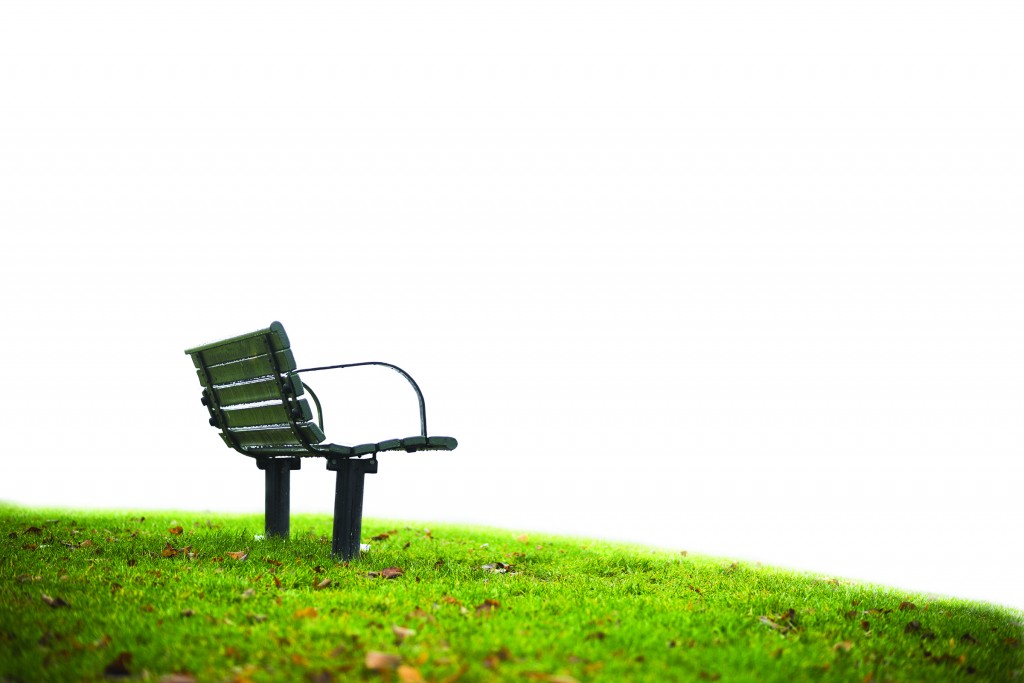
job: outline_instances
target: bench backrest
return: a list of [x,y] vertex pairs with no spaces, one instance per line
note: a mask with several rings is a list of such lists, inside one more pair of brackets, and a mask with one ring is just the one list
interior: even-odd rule
[[303,455],[319,454],[314,447],[325,440],[325,435],[315,422],[300,379],[297,374],[290,374],[297,368],[285,330],[279,322],[273,322],[269,328],[190,349],[185,352],[192,358],[203,390],[203,404],[209,408],[211,425],[220,429],[222,438],[228,446],[250,456]]

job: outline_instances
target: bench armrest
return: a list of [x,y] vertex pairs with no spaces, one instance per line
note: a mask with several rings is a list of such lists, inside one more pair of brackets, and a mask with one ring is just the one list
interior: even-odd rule
[[[379,362],[360,362],[356,363],[314,367],[294,370],[286,374],[291,375],[326,370],[347,368],[373,365],[387,367],[399,373],[410,383],[416,394],[419,406],[421,433],[421,437],[427,437],[427,432],[425,403],[423,395],[418,385],[412,377],[405,371],[397,366],[389,363]],[[320,405],[314,394],[314,400],[317,406],[319,413]],[[322,418],[320,424],[322,431]]]

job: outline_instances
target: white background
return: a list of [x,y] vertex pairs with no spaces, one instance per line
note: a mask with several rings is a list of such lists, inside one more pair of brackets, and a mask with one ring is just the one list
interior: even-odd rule
[[[301,366],[384,359],[409,369],[425,390],[431,431],[460,439],[456,453],[382,456],[380,474],[367,480],[366,516],[463,522],[629,540],[1024,607],[1021,530],[1024,362],[1024,14],[1012,2],[520,2],[5,2],[0,10],[0,215],[2,223],[3,468],[0,499],[34,505],[227,511],[263,509],[262,472],[224,447],[209,426],[185,348],[283,321]],[[417,433],[415,400],[399,376],[378,368],[308,377],[325,403],[329,439],[356,443]],[[293,476],[293,511],[331,511],[334,484],[318,461]]]

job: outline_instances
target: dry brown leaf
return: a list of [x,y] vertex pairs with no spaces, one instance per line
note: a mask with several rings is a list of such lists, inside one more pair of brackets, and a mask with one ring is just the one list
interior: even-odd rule
[[69,603],[60,598],[54,598],[44,593],[41,596],[42,601],[49,606],[53,608],[70,607]]
[[500,602],[492,599],[486,599],[483,604],[476,606],[476,612],[478,615],[487,614],[500,607]]
[[393,625],[392,630],[396,637],[398,643],[401,644],[407,638],[415,635],[416,631],[410,628]]
[[917,606],[913,603],[908,601],[902,601],[899,607],[899,611],[915,610]]
[[121,651],[111,662],[107,664],[104,670],[104,675],[108,677],[117,678],[129,677],[131,673],[128,667],[131,663],[133,656],[130,652]]
[[42,535],[42,528],[31,526],[22,533],[24,534]]
[[386,532],[383,532],[375,536],[371,537],[371,540],[376,541],[384,541],[389,539],[390,535]]
[[397,670],[398,679],[403,683],[424,683],[425,680],[420,672],[414,667],[407,665],[400,665]]
[[170,528],[168,530],[170,534],[178,536],[182,535],[183,531],[184,531],[182,526],[178,525]]
[[298,610],[294,613],[293,617],[297,619],[302,618],[315,618],[319,615],[316,609],[312,607],[307,607]]
[[281,580],[276,575],[272,575],[273,580],[276,588],[281,588],[282,584]]
[[840,651],[849,652],[854,646],[853,642],[848,640],[844,640],[834,645],[833,648],[834,651]]
[[365,660],[365,667],[373,671],[392,670],[397,669],[401,664],[401,657],[397,655],[372,650],[367,652]]
[[325,579],[316,584],[315,587],[317,590],[321,590],[327,588],[333,583],[331,578],[325,578]]
[[229,551],[224,554],[231,558],[240,561],[245,561],[248,557],[248,551]]
[[400,577],[404,575],[404,570],[400,568],[396,567],[390,567],[383,569],[380,573],[381,577],[388,579],[395,579]]
[[178,554],[178,550],[176,549],[168,542],[165,546],[161,553],[162,556],[167,558],[176,556]]

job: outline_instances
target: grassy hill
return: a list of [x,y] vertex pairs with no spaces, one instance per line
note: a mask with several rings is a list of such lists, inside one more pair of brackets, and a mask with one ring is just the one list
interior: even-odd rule
[[257,540],[263,517],[156,512],[80,512],[0,507],[0,681],[142,680],[184,683],[191,681],[552,681],[1008,681],[1024,679],[1024,620],[1019,612],[991,605],[922,596],[828,577],[801,574],[727,560],[604,543],[498,530],[366,520],[363,539],[373,546],[357,563],[339,564],[331,559],[329,516],[293,515],[291,541]]

